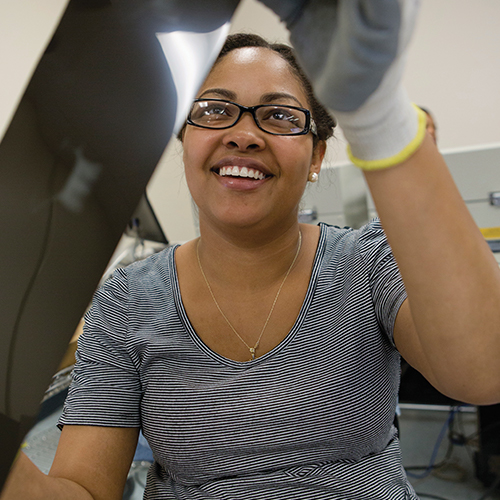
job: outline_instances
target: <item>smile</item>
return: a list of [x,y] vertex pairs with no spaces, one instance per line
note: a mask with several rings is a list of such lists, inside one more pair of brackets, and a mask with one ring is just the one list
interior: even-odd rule
[[244,177],[254,179],[261,180],[267,177],[264,173],[256,169],[249,168],[245,167],[233,166],[228,166],[224,167],[221,167],[218,172],[218,176],[223,176]]

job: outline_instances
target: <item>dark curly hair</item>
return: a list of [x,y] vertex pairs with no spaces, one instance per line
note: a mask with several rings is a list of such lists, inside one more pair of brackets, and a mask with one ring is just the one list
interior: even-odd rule
[[[276,43],[270,43],[260,36],[255,34],[238,33],[228,36],[214,64],[215,67],[227,54],[236,49],[248,47],[259,47],[268,49],[278,53],[289,65],[292,72],[297,78],[304,90],[308,101],[311,113],[317,127],[317,136],[313,135],[314,147],[320,139],[324,141],[333,136],[336,124],[335,120],[321,103],[317,99],[314,93],[311,83],[298,63],[292,48],[286,44]],[[178,138],[182,140],[182,136],[185,125],[179,133]]]

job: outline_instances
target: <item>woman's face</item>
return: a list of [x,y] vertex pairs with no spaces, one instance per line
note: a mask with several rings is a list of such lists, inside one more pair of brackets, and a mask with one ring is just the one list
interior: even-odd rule
[[[199,209],[200,224],[210,223],[230,227],[271,227],[275,224],[296,223],[298,207],[309,173],[319,171],[324,151],[324,143],[320,141],[319,146],[313,151],[313,138],[311,134],[295,136],[277,136],[266,133],[258,128],[250,113],[244,113],[236,125],[227,129],[206,129],[187,125],[183,140],[186,177],[193,198]],[[263,104],[281,104],[309,108],[304,90],[284,59],[269,49],[249,47],[233,50],[214,67],[196,97],[226,99],[248,107]],[[258,179],[227,174],[228,169],[240,173],[243,168],[264,174],[264,178]]]

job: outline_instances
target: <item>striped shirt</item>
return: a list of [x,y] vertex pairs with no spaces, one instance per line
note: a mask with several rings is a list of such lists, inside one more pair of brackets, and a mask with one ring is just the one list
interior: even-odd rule
[[402,280],[379,221],[375,220],[358,231],[321,224],[320,238],[307,293],[297,320],[285,339],[271,351],[250,362],[231,361],[208,348],[195,333],[183,307],[175,265],[175,246],[116,272],[95,295],[79,344],[73,382],[59,423],[142,428],[156,460],[150,469],[144,499],[291,500],[418,499],[402,468],[400,448],[393,424],[399,380],[400,358],[392,339],[395,317],[406,296]]

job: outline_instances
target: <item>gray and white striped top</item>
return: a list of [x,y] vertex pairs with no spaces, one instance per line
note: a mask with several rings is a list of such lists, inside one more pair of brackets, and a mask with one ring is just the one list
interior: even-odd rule
[[402,467],[399,444],[393,425],[399,379],[400,358],[391,338],[395,317],[406,296],[400,274],[378,220],[359,230],[343,229],[321,224],[321,234],[308,291],[299,315],[287,337],[273,350],[251,362],[231,361],[210,350],[197,336],[183,308],[174,260],[175,248],[171,248],[117,272],[96,294],[79,344],[73,382],[59,423],[142,428],[156,459],[150,471],[144,499],[290,500],[417,499]]

